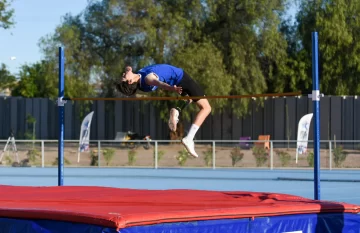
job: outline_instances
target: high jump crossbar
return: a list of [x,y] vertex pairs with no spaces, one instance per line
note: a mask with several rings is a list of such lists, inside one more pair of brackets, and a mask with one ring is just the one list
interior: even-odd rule
[[108,98],[104,97],[66,97],[62,99],[65,100],[70,100],[74,101],[77,100],[81,101],[86,100],[92,100],[123,101],[138,101],[143,100],[141,101],[150,100],[171,100],[192,99],[229,99],[250,98],[272,97],[298,96],[302,95],[301,94],[301,92],[290,92],[286,93],[273,93],[263,94],[241,95],[219,96],[189,96],[157,97],[153,96],[145,97],[112,97]]

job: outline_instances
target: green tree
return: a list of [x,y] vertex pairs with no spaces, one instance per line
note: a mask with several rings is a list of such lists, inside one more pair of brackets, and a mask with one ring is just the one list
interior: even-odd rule
[[94,89],[91,82],[92,72],[94,71],[93,67],[88,64],[93,62],[93,60],[87,49],[86,41],[83,41],[84,28],[82,26],[79,16],[74,17],[68,14],[63,17],[63,24],[57,27],[54,34],[48,35],[40,40],[39,45],[45,56],[46,61],[51,65],[52,70],[48,70],[48,74],[53,76],[57,86],[58,74],[58,49],[59,45],[65,46],[65,65],[66,69],[65,76],[66,83],[65,90],[65,95],[69,97],[75,97],[82,96],[84,97],[94,95]]
[[[199,0],[190,3],[192,7],[188,8],[189,1],[180,1],[174,2],[164,1],[156,1],[156,5],[144,0],[128,1],[120,1],[105,0],[90,2],[83,15],[72,16],[66,15],[62,23],[53,35],[42,38],[40,45],[47,59],[52,61],[58,45],[62,43],[66,48],[65,52],[68,77],[74,74],[85,82],[89,83],[88,77],[95,76],[102,82],[103,96],[115,96],[113,83],[122,75],[125,65],[132,65],[135,69],[155,62],[160,63],[169,61],[175,49],[183,47],[187,41],[185,37],[191,35],[195,38],[196,31],[190,30],[200,18],[198,14],[191,13],[203,10]],[[85,92],[82,96],[86,96]]]
[[94,71],[103,85],[102,86],[103,96],[108,97],[115,96],[113,82],[120,77],[123,72],[125,66],[130,60],[135,59],[138,55],[143,53],[140,50],[139,43],[134,43],[135,37],[132,31],[132,26],[126,20],[122,7],[125,3],[120,1],[102,0],[104,1],[91,2],[84,13],[84,21],[78,24],[78,27],[83,30],[81,41],[87,46],[85,51],[89,53],[88,58],[91,57],[91,62],[85,65],[86,69]]
[[297,15],[297,23],[291,27],[286,27],[294,32],[290,43],[297,45],[297,49],[293,49],[290,55],[293,58],[292,63],[295,71],[298,71],[301,80],[306,75],[308,78],[307,84],[311,83],[312,72],[311,65],[311,34],[314,30],[319,32],[319,74],[321,79],[320,86],[322,93],[329,95],[356,95],[360,93],[360,85],[358,81],[360,74],[360,56],[359,54],[360,44],[357,39],[359,35],[360,23],[358,16],[360,13],[360,2],[353,0],[319,0],[313,1],[299,0],[299,11]]
[[[281,70],[285,68],[287,55],[286,51],[287,47],[285,38],[278,29],[281,14],[284,10],[286,1],[280,0],[275,1],[259,0],[241,1],[229,0],[208,0],[209,12],[208,20],[205,29],[205,34],[210,36],[213,40],[216,46],[222,51],[224,64],[228,73],[235,77],[230,94],[234,95],[253,94],[264,93],[268,91],[268,85],[284,78],[282,74]],[[243,99],[240,101],[233,101],[233,110],[240,115],[248,111],[246,110],[250,99]]]
[[[58,71],[57,64],[52,60],[42,60],[42,61],[35,63],[31,65],[23,65],[20,69],[19,75],[19,79],[18,83],[14,87],[12,91],[12,96],[19,96],[31,98],[37,97],[50,98],[56,98],[58,94]],[[79,78],[69,75],[65,75],[66,84],[65,85],[65,96],[73,97],[76,96],[87,96],[83,93],[88,93],[93,91],[93,87],[89,83],[85,83]]]
[[[184,68],[205,90],[207,95],[227,95],[263,93],[269,91],[279,91],[284,89],[280,84],[287,83],[279,80],[285,80],[289,71],[287,60],[287,45],[285,37],[279,30],[279,25],[286,1],[282,0],[271,1],[263,0],[251,0],[243,2],[232,0],[197,0],[193,1],[185,0],[170,1],[164,0],[135,0],[131,1],[123,0],[104,0],[100,1],[90,1],[84,13],[74,16],[66,15],[54,34],[43,38],[40,43],[47,60],[55,61],[54,53],[59,45],[63,45],[66,49],[67,80],[81,80],[84,85],[89,83],[91,77],[96,77],[101,80],[104,96],[110,97],[115,95],[113,82],[119,78],[123,72],[125,65],[131,65],[136,70],[143,66],[155,63],[170,63]],[[227,105],[233,104],[233,110],[240,115],[246,113],[249,100],[228,101],[219,99],[212,101],[213,111],[220,111]],[[158,103],[152,102],[161,109],[161,117],[166,119],[168,113],[164,110],[174,103],[169,101],[161,101]],[[172,95],[162,91],[158,91],[149,95]],[[75,94],[79,95],[78,89],[88,89],[77,87],[76,92],[69,91],[69,96]],[[83,91],[82,96],[87,96],[90,92]],[[189,113],[195,109],[191,107]]]
[[23,65],[20,69],[19,76],[19,80],[17,84],[14,88],[12,92],[12,96],[21,96],[30,98],[37,97],[56,97],[58,93],[57,85],[58,81],[57,80],[57,76],[54,67],[54,63],[43,60],[32,65]]
[[291,16],[290,18],[284,18],[279,27],[280,31],[286,39],[287,43],[287,50],[286,67],[282,71],[283,76],[287,78],[281,79],[276,79],[270,87],[273,90],[277,90],[281,92],[302,91],[303,93],[307,93],[311,92],[312,88],[312,78],[308,72],[311,68],[311,55],[308,50],[304,49],[302,42],[302,38],[299,32],[299,25],[298,20],[293,21]]
[[14,10],[10,8],[10,3],[11,5],[12,0],[0,0],[0,28],[9,29],[14,23],[12,20]]
[[83,41],[88,41],[93,60],[94,60],[101,71],[101,80],[104,84],[104,93],[109,96],[114,95],[113,90],[113,81],[119,78],[123,72],[125,65],[129,65],[133,66],[135,70],[143,66],[155,63],[168,63],[175,49],[183,47],[188,41],[187,37],[195,32],[191,27],[197,24],[198,16],[195,12],[203,10],[200,1],[184,1],[186,0],[172,1],[159,0],[153,1],[140,0],[128,1],[120,1],[104,0],[90,3],[84,14],[84,20],[83,24],[86,31],[86,36]]
[[10,71],[8,70],[5,64],[1,64],[0,69],[0,89],[4,89],[9,88],[11,89],[15,84],[16,83],[16,79],[15,76],[11,75]]

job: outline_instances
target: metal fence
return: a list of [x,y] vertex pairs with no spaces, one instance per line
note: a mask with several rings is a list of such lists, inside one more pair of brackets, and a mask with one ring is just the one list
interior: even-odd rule
[[[195,148],[200,158],[190,158],[179,141],[161,140],[145,141],[137,140],[131,141],[97,140],[90,141],[90,149],[86,152],[78,153],[79,140],[64,140],[64,167],[86,167],[90,166],[105,167],[125,167],[164,168],[172,167],[217,169],[222,168],[231,168],[244,169],[248,168],[269,169],[291,168],[296,169],[313,169],[313,157],[312,140],[309,141],[307,153],[299,155],[296,162],[296,140],[272,140],[268,141],[250,140],[243,141],[235,140],[196,140]],[[27,167],[31,166],[40,167],[52,167],[58,165],[58,140],[16,140],[15,145],[3,139],[0,143],[0,147],[4,148],[0,157],[2,166]],[[360,168],[360,141],[339,141],[328,140],[320,142],[320,169],[333,169],[337,168],[348,169],[355,169]]]
[[[249,114],[239,118],[234,114],[234,108],[224,108],[222,112],[213,114],[208,117],[195,135],[197,140],[237,140],[241,137],[249,137],[256,141],[259,135],[270,135],[272,140],[297,139],[297,131],[298,123],[302,116],[313,111],[312,100],[305,96],[300,97],[272,98],[266,98],[261,106],[257,100],[251,99],[249,105]],[[81,123],[83,119],[90,111],[95,111],[91,126],[90,140],[114,140],[118,132],[134,131],[142,135],[148,135],[157,140],[170,140],[169,130],[166,122],[160,118],[159,110],[153,106],[153,102],[137,101],[94,101],[86,104],[80,101],[68,101],[65,106],[65,121],[64,140],[75,140],[79,138]],[[7,139],[12,128],[17,139],[29,139],[33,132],[35,132],[35,138],[46,140],[58,138],[58,110],[55,102],[45,98],[27,98],[12,97],[8,98],[0,98],[0,111],[5,114],[0,114],[0,139]],[[360,99],[355,96],[326,96],[321,98],[320,115],[320,139],[328,140],[360,140],[359,122],[360,110]],[[184,121],[184,131],[189,128],[191,121]],[[36,121],[35,125],[29,123],[28,116],[32,116]],[[229,103],[235,103],[240,100],[229,100]],[[313,134],[311,133],[308,140],[312,140]],[[310,133],[314,125],[310,124]]]

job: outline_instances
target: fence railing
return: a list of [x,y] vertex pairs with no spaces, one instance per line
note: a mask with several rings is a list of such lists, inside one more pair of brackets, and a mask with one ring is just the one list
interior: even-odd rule
[[[304,169],[312,168],[314,160],[313,149],[313,141],[308,141],[308,148],[306,154],[299,154],[296,162],[296,140],[271,140],[267,141],[253,140],[240,141],[236,140],[195,140],[195,148],[200,158],[189,157],[179,140],[154,140],[150,141],[138,140],[121,141],[117,140],[92,140],[88,151],[79,153],[78,149],[79,145],[79,140],[64,140],[64,167],[82,167],[89,166],[108,167],[151,167],[156,168],[167,167],[216,168],[250,168],[273,169],[277,168]],[[14,145],[11,141],[0,140],[1,153],[0,162],[2,166],[28,166],[45,167],[58,166],[58,140],[16,140]],[[328,140],[320,142],[320,169],[348,168],[353,169],[360,168],[360,141],[341,141]]]

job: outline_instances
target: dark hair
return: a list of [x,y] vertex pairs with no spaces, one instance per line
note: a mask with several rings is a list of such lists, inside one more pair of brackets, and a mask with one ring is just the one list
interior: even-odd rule
[[127,84],[129,83],[122,81],[120,81],[115,83],[116,89],[123,94],[127,96],[131,96],[131,95],[135,94],[138,87],[138,82],[135,82],[131,84]]

